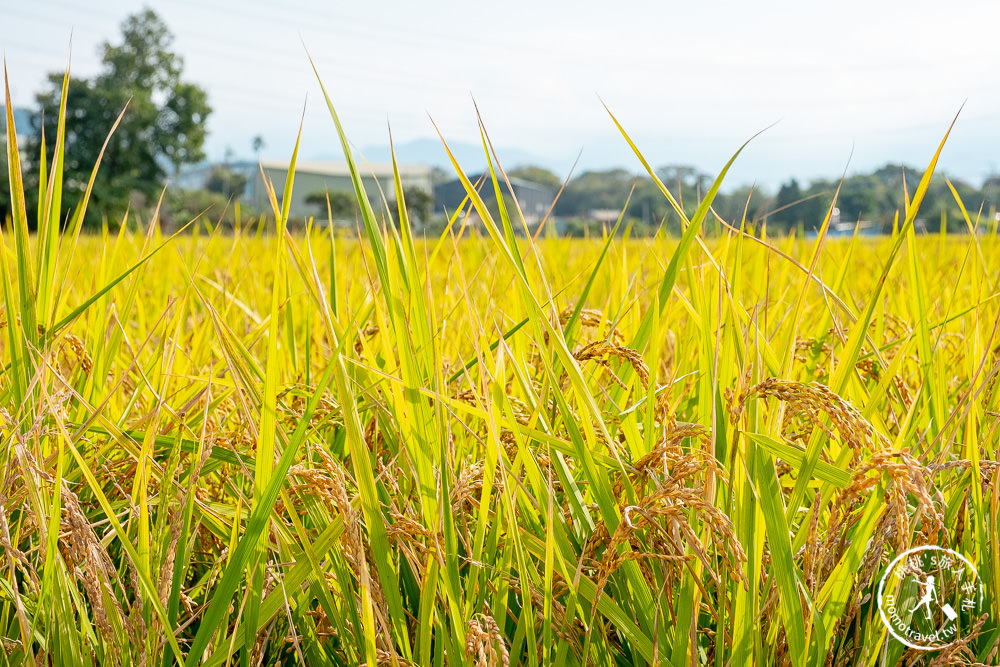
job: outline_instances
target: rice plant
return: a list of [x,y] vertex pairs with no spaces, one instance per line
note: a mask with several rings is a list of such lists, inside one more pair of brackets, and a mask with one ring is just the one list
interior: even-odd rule
[[[469,201],[438,239],[415,235],[397,176],[394,208],[372,206],[333,105],[329,105],[356,188],[361,239],[345,238],[319,226],[295,233],[286,227],[294,178],[270,188],[275,225],[267,234],[192,227],[164,239],[155,216],[132,231],[80,234],[83,202],[65,211],[59,134],[52,164],[43,164],[38,211],[27,211],[8,94],[8,160],[15,213],[0,233],[0,406],[0,626],[8,664],[611,665],[795,665],[996,664],[1000,642],[997,436],[1000,362],[999,242],[971,210],[967,236],[920,237],[913,230],[940,146],[889,237],[826,239],[827,215],[817,239],[771,238],[737,220],[718,220],[711,209],[728,164],[690,217],[656,181],[684,223],[681,238],[627,239],[616,226],[594,241],[532,239],[519,211],[499,196],[505,173],[482,132],[500,215],[494,217],[456,161]],[[960,634],[930,652],[901,643],[880,616],[879,589],[895,557],[923,544],[950,548],[975,564],[986,599],[971,613],[954,606]],[[653,179],[648,160],[617,125]],[[465,224],[474,209],[484,227]]]

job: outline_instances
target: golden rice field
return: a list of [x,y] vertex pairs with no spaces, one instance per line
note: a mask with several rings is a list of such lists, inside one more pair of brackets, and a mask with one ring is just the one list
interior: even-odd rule
[[[389,212],[363,207],[363,239],[334,238],[321,229],[291,235],[281,223],[267,233],[194,230],[166,239],[157,229],[90,236],[58,232],[59,210],[42,216],[38,235],[30,235],[23,209],[2,233],[0,323],[0,618],[5,662],[18,665],[167,664],[210,665],[996,665],[1000,646],[997,427],[1000,417],[1000,243],[995,234],[923,237],[912,232],[923,190],[912,192],[895,235],[877,239],[757,239],[731,229],[709,235],[711,190],[678,239],[531,240],[513,235],[521,222],[515,210],[494,221],[473,195],[487,226],[466,229],[460,216],[442,238],[415,239],[406,220],[383,226]],[[904,551],[931,544],[953,550],[975,565],[982,594],[967,608],[960,580],[888,585],[904,622],[921,633],[952,627],[929,651],[902,644],[882,617],[880,583]]]

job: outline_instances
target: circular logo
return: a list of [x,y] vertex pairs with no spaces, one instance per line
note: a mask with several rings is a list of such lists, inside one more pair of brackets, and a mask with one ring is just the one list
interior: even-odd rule
[[955,551],[936,546],[922,546],[903,552],[891,562],[879,585],[877,601],[882,620],[895,638],[908,647],[920,650],[935,650],[949,646],[969,633],[984,607],[984,592],[977,570],[968,559]]

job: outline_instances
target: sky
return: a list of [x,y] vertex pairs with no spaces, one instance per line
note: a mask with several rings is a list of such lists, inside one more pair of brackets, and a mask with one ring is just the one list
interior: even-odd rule
[[[1000,169],[1000,1],[842,0],[835,2],[578,0],[574,2],[374,1],[149,0],[146,4],[119,0],[0,0],[0,40],[15,106],[31,106],[48,72],[64,70],[69,56],[73,75],[87,77],[100,72],[99,44],[119,41],[123,18],[148,6],[159,14],[175,37],[174,48],[184,59],[183,78],[206,88],[212,108],[206,152],[213,162],[231,156],[256,159],[251,143],[256,135],[264,137],[263,159],[289,159],[302,120],[302,159],[336,158],[341,148],[309,58],[310,54],[353,145],[364,153],[389,144],[389,130],[396,145],[437,136],[435,124],[447,142],[479,143],[477,108],[502,164],[509,168],[530,159],[565,177],[578,157],[577,170],[621,167],[638,173],[642,168],[608,113],[615,115],[652,166],[684,163],[712,175],[754,134],[725,181],[731,187],[753,183],[772,191],[788,179],[834,178],[895,163],[925,168],[954,117],[959,114],[938,168],[975,186]],[[467,171],[483,166],[463,163]]]

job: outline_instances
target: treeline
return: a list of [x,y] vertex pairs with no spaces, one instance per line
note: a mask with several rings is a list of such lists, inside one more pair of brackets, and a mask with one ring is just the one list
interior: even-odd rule
[[[70,207],[77,207],[87,189],[97,156],[103,156],[91,189],[83,225],[94,230],[105,223],[116,227],[126,214],[149,213],[156,208],[164,183],[182,167],[203,160],[208,118],[212,112],[205,89],[183,79],[183,58],[171,48],[175,38],[157,14],[148,8],[127,17],[121,24],[121,43],[103,42],[99,48],[101,71],[90,78],[70,77],[67,87],[65,129],[59,127],[65,72],[50,72],[45,89],[36,94],[36,106],[28,111],[29,127],[18,127],[23,139],[21,156],[29,225],[33,227],[38,217],[33,214],[45,192],[43,175],[54,163],[58,138],[62,136],[62,200]],[[0,225],[12,215],[12,198],[9,186],[0,186]],[[0,178],[8,182],[7,139],[0,140],[4,154],[0,159]]]
[[[766,224],[769,233],[807,232],[819,227],[837,196],[835,220],[845,223],[863,222],[865,228],[875,232],[891,230],[897,210],[902,218],[906,207],[904,196],[912,197],[923,173],[915,168],[889,164],[870,173],[852,175],[842,179],[818,179],[802,185],[795,178],[784,183],[776,193],[747,186],[725,190],[715,197],[712,208],[718,218],[737,226],[743,221],[759,230]],[[554,214],[565,221],[565,234],[581,234],[611,212],[623,212],[636,233],[650,233],[661,228],[674,234],[680,230],[680,219],[652,179],[620,169],[581,173],[567,182],[554,208]],[[981,189],[939,173],[934,177],[921,205],[917,228],[938,231],[943,221],[950,232],[964,231],[968,228],[952,187],[965,207],[972,222],[994,217],[1000,192],[1000,175],[988,178]],[[714,177],[687,166],[667,166],[657,170],[657,175],[690,217],[711,187]],[[554,174],[534,167],[511,171],[522,177],[535,179],[557,189],[562,185]]]

